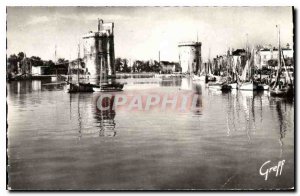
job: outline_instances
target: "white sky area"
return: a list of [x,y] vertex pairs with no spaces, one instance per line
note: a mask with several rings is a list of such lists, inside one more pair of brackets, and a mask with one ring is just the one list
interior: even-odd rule
[[[7,7],[7,54],[16,54],[21,51],[25,52],[27,56],[40,56],[43,60],[54,59],[55,45],[57,45],[57,58],[73,59],[77,57],[77,47],[78,43],[82,43],[82,36],[90,30],[97,31],[97,18],[101,18],[106,22],[115,22],[115,56],[129,59],[150,60],[158,60],[158,53],[160,50],[161,56],[161,60],[178,61],[178,43],[185,41],[197,41],[197,33],[198,39],[202,44],[202,57],[205,61],[209,55],[209,47],[211,58],[219,54],[224,54],[228,48],[243,48],[246,44],[246,34],[248,34],[248,41],[251,48],[258,44],[264,45],[271,44],[277,47],[277,35],[276,24],[280,25],[281,33],[281,43],[285,46],[287,42],[293,47],[293,19],[291,7]],[[82,50],[80,55],[83,56]]]

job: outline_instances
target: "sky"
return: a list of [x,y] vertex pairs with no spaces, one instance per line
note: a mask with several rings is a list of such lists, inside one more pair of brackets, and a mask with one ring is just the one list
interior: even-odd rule
[[217,55],[224,54],[228,48],[232,48],[236,49],[245,47],[248,38],[249,47],[253,47],[258,44],[265,45],[271,44],[277,47],[277,34],[276,25],[280,26],[282,46],[288,43],[293,47],[293,19],[291,7],[7,7],[7,54],[16,54],[21,51],[25,52],[27,56],[39,56],[45,60],[54,60],[55,55],[55,44],[57,47],[57,58],[74,59],[78,56],[77,49],[78,43],[82,44],[82,36],[88,32],[97,30],[97,18],[101,18],[106,22],[114,22],[115,26],[114,32],[115,50],[115,56],[123,58],[145,60],[158,60],[158,53],[160,53],[161,60],[179,61],[178,46],[178,42],[191,41],[198,41],[202,42],[202,57],[204,61],[210,56],[211,58]]

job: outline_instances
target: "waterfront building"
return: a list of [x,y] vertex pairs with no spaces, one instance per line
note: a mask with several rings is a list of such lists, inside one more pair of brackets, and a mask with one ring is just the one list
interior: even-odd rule
[[45,75],[47,71],[48,68],[49,70],[49,67],[47,66],[32,66],[32,75]]
[[182,71],[182,73],[186,73],[190,74],[193,73],[197,73],[200,68],[201,60],[201,42],[182,42],[178,44],[179,50],[179,61]]
[[101,69],[101,74],[105,77],[115,77],[115,69],[114,62],[115,58],[114,45],[114,23],[104,23],[103,20],[98,19],[98,28],[97,32],[90,32],[83,36],[83,45],[84,55],[83,59],[87,69],[87,74],[90,75],[90,78],[98,78]]
[[[273,47],[263,47],[263,48],[257,51],[257,55],[255,59],[256,59],[255,61],[258,67],[259,68],[268,67],[268,61],[274,59],[278,60],[278,48]],[[291,58],[293,59],[293,49],[290,48],[289,44],[287,44],[285,48],[284,46],[282,49],[284,59]]]

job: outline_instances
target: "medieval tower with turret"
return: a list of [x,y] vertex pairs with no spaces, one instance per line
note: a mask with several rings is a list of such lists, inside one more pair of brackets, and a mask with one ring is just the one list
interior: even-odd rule
[[96,82],[100,75],[101,74],[103,78],[115,77],[115,69],[114,62],[115,58],[114,45],[114,23],[104,23],[104,21],[98,18],[98,29],[96,33],[91,31],[83,36],[84,55],[83,59],[85,63],[89,77],[93,83]]

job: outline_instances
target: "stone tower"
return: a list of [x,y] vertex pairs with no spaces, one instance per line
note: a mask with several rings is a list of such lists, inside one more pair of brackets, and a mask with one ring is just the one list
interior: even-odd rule
[[84,60],[91,83],[97,83],[101,71],[102,77],[104,79],[108,78],[115,77],[115,69],[114,62],[115,58],[114,47],[114,23],[104,23],[102,19],[98,19],[98,28],[97,32],[89,32],[83,36],[84,56],[83,60]]
[[197,73],[200,68],[201,60],[201,42],[181,42],[183,43],[179,43],[178,48],[179,46],[179,59],[180,65],[182,69],[182,73],[189,73],[189,74],[193,73]]

